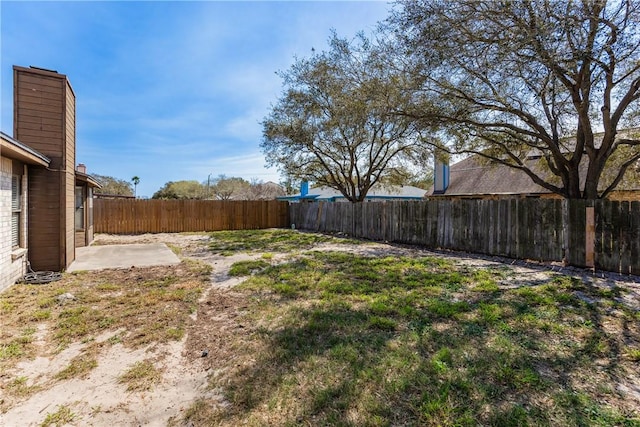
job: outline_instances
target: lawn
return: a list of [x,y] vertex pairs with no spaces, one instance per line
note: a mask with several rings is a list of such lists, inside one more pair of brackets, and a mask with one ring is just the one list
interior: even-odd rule
[[[292,251],[284,261],[273,262],[270,257],[234,263],[230,273],[247,276],[247,280],[233,291],[234,302],[245,307],[234,315],[239,328],[223,336],[226,347],[234,350],[217,361],[217,373],[211,377],[211,387],[222,390],[228,405],[209,405],[205,398],[195,403],[184,417],[196,425],[337,425],[352,426],[417,425],[449,426],[486,425],[640,426],[639,395],[627,395],[637,384],[640,367],[640,312],[616,299],[626,291],[623,287],[599,288],[578,279],[550,272],[530,283],[518,279],[518,287],[510,286],[511,270],[507,267],[477,268],[434,255],[376,256],[359,255],[356,245],[344,251]],[[235,247],[246,252],[255,244],[259,251],[276,252],[281,247],[297,247],[282,237],[271,246],[262,233],[254,231],[254,236],[244,235],[240,246],[233,233],[214,235],[215,247],[232,256]]]
[[[171,245],[183,260],[179,266],[66,273],[61,281],[43,285],[16,285],[0,295],[0,418],[30,413],[32,425],[73,424],[116,425],[166,422],[172,426],[299,426],[482,426],[640,426],[640,301],[633,301],[629,283],[589,280],[538,269],[527,269],[420,250],[290,230],[252,230],[201,235],[160,235],[152,237]],[[71,382],[97,388],[108,378],[101,397],[85,402],[81,391],[51,403],[42,400]],[[20,364],[37,362],[42,357],[65,361],[46,373],[20,372]],[[228,283],[229,274],[244,280],[232,288],[217,285]],[[116,235],[102,241],[116,242]]]

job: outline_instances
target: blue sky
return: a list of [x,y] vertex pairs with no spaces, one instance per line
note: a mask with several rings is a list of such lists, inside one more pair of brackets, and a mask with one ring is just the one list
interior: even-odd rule
[[202,181],[221,174],[277,182],[280,178],[275,168],[267,169],[260,148],[262,120],[281,92],[281,80],[275,73],[289,68],[295,57],[307,57],[313,47],[318,51],[325,49],[332,28],[342,37],[352,37],[359,31],[369,32],[386,17],[391,6],[385,2],[270,2],[210,2],[11,2],[2,0],[0,4],[1,90],[1,129],[11,135],[13,131],[13,65],[44,67],[67,75],[76,93],[77,141],[77,163],[86,163],[89,172],[129,180],[134,174],[141,178],[137,194],[149,197],[168,181],[191,179]]

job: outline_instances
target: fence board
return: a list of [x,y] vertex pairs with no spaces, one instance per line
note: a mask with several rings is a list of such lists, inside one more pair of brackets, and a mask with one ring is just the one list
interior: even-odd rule
[[232,229],[249,229],[289,227],[288,203],[277,201],[213,201],[191,200],[138,200],[116,199],[95,199],[94,204],[94,222],[95,232],[115,234],[135,234],[146,233],[212,231]]
[[618,241],[620,246],[619,249],[620,273],[625,274],[630,274],[631,270],[631,225],[630,207],[629,202],[624,201],[619,204],[619,220]]
[[640,275],[640,202],[624,202],[540,199],[512,199],[499,201],[485,200],[441,200],[404,202],[372,202],[353,205],[349,203],[294,203],[290,205],[291,221],[301,228],[317,231],[343,232],[366,239],[419,244],[429,247],[458,250],[524,259],[564,262],[571,265],[583,267],[585,263],[586,208],[588,204],[595,206],[596,230],[595,249],[596,267],[600,269]]
[[640,202],[631,202],[629,211],[630,223],[629,231],[630,247],[630,260],[631,264],[630,269],[630,273],[636,275],[640,275]]
[[[339,203],[323,202],[289,204],[277,201],[228,201],[95,199],[94,204],[94,230],[100,233],[127,234],[288,227],[327,232],[342,232],[367,239],[420,244],[429,247],[450,249],[527,259],[563,261],[576,266],[585,266],[585,210],[588,202],[580,200],[515,199],[498,201],[482,200],[448,200],[400,202]],[[640,274],[640,202],[591,201],[595,211],[596,231],[594,248],[596,268],[628,274]]]
[[569,214],[569,222],[567,229],[569,236],[568,261],[571,265],[583,267],[585,266],[585,258],[586,252],[584,248],[585,242],[586,221],[585,217],[586,213],[586,202],[579,200],[573,200],[568,204]]

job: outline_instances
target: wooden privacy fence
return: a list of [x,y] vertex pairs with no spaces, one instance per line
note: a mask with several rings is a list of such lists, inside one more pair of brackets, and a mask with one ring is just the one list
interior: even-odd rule
[[376,240],[424,245],[428,247],[455,250],[542,261],[563,261],[573,266],[588,267],[628,274],[640,274],[640,202],[625,202],[537,199],[514,199],[510,200],[456,200],[349,203],[316,202],[290,204],[290,221],[296,228],[324,232],[343,232],[353,236]]
[[94,199],[94,224],[96,233],[131,234],[169,232],[185,232],[275,228],[289,226],[288,202],[278,201],[220,201],[198,200],[143,200],[121,199]]

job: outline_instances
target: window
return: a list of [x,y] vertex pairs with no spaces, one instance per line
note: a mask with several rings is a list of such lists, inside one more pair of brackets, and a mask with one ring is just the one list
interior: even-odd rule
[[76,186],[75,189],[75,229],[79,231],[84,230],[84,196],[83,198],[84,188],[81,186]]
[[21,206],[21,187],[20,176],[16,175],[12,175],[11,188],[12,199],[11,200],[11,209],[12,213],[11,220],[11,236],[12,248],[20,247],[20,232]]

